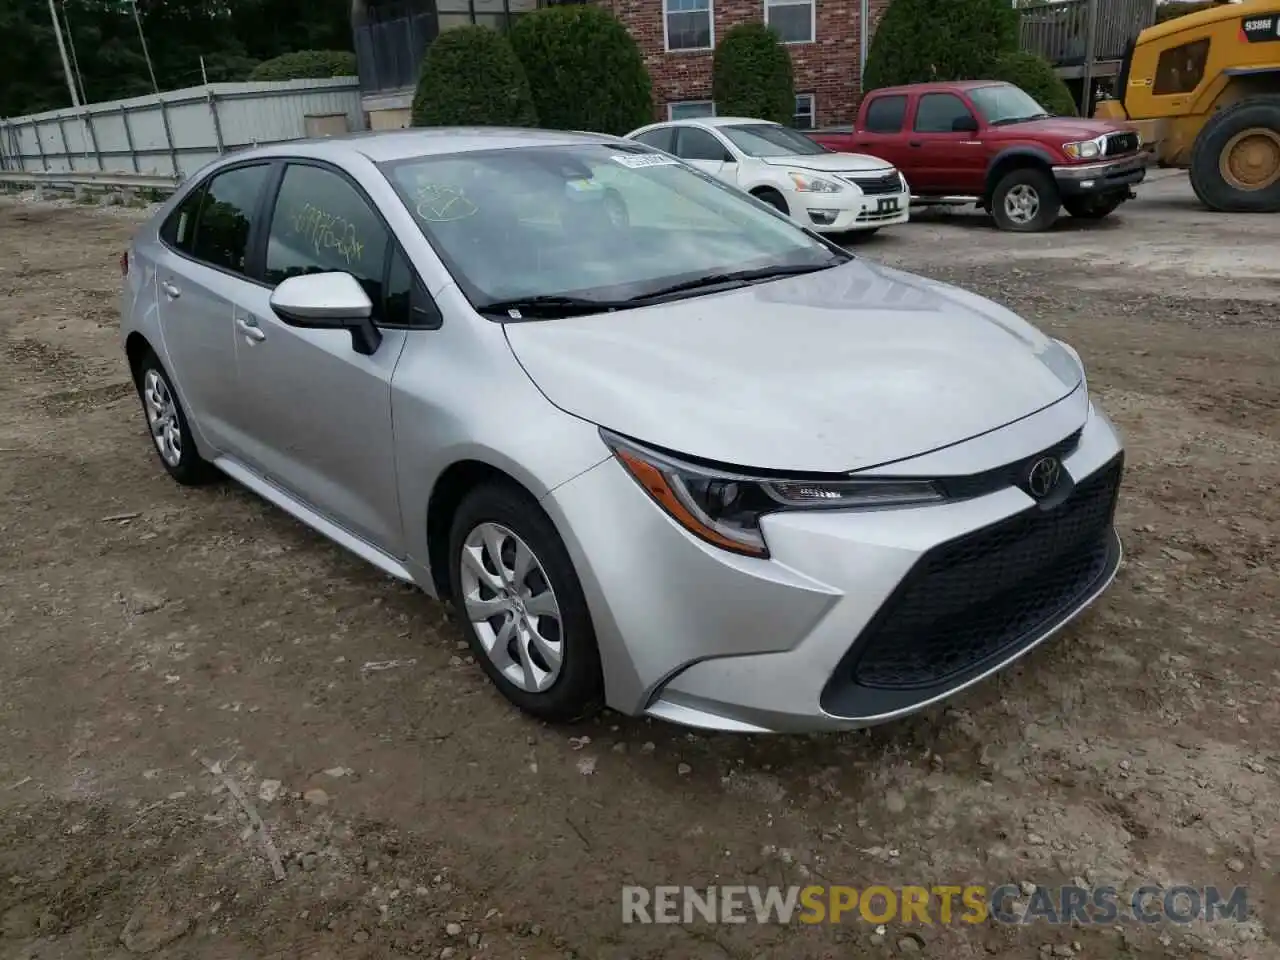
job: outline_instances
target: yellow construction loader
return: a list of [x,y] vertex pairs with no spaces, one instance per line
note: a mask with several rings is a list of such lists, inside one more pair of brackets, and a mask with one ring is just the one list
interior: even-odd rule
[[1198,198],[1211,209],[1228,212],[1280,212],[1280,0],[1246,0],[1240,3],[1228,3],[1161,23],[1142,31],[1125,57],[1115,88],[1115,98],[1098,101],[1094,117],[1130,121],[1137,126],[1158,165],[1189,170],[1191,184]]

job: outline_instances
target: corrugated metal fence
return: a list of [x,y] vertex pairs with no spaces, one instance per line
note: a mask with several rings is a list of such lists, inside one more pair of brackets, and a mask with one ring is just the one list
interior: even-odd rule
[[317,128],[357,130],[364,124],[357,78],[343,78],[253,83],[222,83],[0,120],[0,170],[23,172],[71,172],[151,175],[183,179],[212,159],[234,149],[304,138]]

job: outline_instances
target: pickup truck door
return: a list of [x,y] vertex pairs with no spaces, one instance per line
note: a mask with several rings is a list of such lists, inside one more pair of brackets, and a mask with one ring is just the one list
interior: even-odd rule
[[850,135],[848,144],[841,149],[876,157],[894,165],[905,175],[913,189],[915,185],[911,170],[911,162],[917,158],[910,155],[906,146],[904,125],[908,109],[908,96],[904,94],[872,95],[867,98],[860,113],[858,128]]
[[968,103],[957,94],[948,92],[923,93],[917,98],[906,143],[911,159],[910,165],[904,165],[914,194],[981,196],[985,185],[987,151],[982,140],[981,122]]

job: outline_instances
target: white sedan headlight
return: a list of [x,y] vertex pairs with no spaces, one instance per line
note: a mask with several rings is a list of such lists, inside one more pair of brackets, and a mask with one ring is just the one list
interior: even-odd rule
[[788,173],[797,191],[829,194],[840,192],[843,188],[839,183],[797,171],[792,171]]

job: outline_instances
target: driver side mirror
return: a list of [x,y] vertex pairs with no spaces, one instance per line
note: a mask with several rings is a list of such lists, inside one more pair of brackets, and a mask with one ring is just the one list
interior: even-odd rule
[[952,128],[952,132],[956,132],[973,133],[978,131],[979,127],[977,120],[971,115],[967,114],[953,119]]
[[350,330],[353,350],[363,355],[373,355],[383,338],[372,320],[373,304],[363,287],[351,274],[340,272],[326,272],[289,277],[280,283],[270,295],[270,305],[279,318],[288,325],[310,329],[345,329]]

